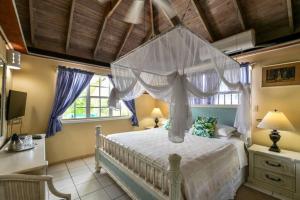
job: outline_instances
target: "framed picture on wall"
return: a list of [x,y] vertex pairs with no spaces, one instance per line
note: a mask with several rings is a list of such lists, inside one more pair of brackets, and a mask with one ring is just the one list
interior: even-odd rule
[[280,86],[295,85],[300,85],[300,62],[294,62],[292,63],[286,63],[263,67],[262,70],[262,87]]

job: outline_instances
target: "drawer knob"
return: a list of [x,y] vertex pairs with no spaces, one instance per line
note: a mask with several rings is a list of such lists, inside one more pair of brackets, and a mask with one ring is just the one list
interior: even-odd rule
[[281,167],[281,164],[280,163],[276,164],[272,163],[268,161],[265,161],[266,164],[273,167]]
[[281,180],[280,178],[275,178],[271,177],[267,174],[266,173],[265,177],[270,180],[278,182],[282,181]]

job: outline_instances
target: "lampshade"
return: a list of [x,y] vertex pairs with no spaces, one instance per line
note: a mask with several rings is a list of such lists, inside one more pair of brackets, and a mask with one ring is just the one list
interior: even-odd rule
[[290,131],[294,131],[295,129],[291,123],[283,113],[275,110],[276,111],[269,111],[258,125],[257,127],[260,128],[270,129],[275,130]]
[[6,53],[7,61],[7,66],[12,69],[21,69],[21,53],[17,51],[13,50],[7,50],[7,55]]
[[159,118],[163,116],[161,110],[158,108],[154,108],[152,111],[151,116],[154,118]]

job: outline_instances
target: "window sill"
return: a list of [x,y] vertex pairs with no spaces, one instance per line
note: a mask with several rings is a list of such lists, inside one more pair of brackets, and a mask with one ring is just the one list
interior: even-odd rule
[[126,119],[130,119],[132,117],[130,116],[125,116],[123,117],[116,117],[100,118],[96,118],[80,119],[63,119],[61,120],[62,124],[72,124],[89,123],[98,122],[107,121],[122,120]]

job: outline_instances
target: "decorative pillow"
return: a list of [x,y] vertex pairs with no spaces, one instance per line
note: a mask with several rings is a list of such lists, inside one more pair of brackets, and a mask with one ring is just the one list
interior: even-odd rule
[[217,122],[217,119],[212,117],[203,117],[199,116],[195,121],[193,125],[193,130],[192,134],[195,135],[199,136],[212,138],[215,137],[215,130]]
[[163,125],[163,127],[167,130],[168,130],[172,127],[171,126],[169,118],[168,121],[167,119]]
[[236,130],[236,128],[229,126],[221,124],[217,124],[216,127],[216,135],[220,137],[228,137],[228,138],[232,136]]

